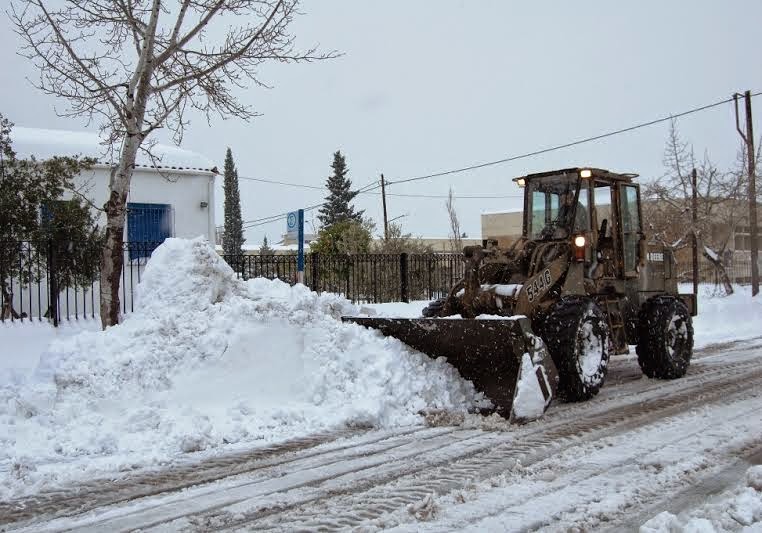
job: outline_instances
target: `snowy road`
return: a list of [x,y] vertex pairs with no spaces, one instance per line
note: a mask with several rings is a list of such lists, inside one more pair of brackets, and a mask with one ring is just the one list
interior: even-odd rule
[[508,426],[496,419],[473,416],[461,421],[446,420],[440,426],[381,431],[358,428],[291,442],[283,446],[239,452],[199,464],[189,462],[137,473],[120,481],[94,480],[85,485],[0,504],[0,528],[29,531],[118,531],[139,528],[146,530],[334,530],[356,527],[413,530],[569,530],[634,530],[664,509],[676,514],[704,505],[723,490],[736,484],[750,465],[762,463],[762,338],[697,350],[687,377],[670,383],[644,379],[632,357],[612,360],[607,384],[596,399],[582,404],[556,404],[542,420],[523,426]]

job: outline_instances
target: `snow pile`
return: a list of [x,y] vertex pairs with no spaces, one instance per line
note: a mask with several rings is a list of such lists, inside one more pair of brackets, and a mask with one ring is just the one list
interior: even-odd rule
[[378,333],[337,319],[342,315],[358,311],[350,302],[333,294],[317,295],[303,286],[290,287],[282,282],[259,279],[242,282],[204,240],[169,239],[154,252],[139,289],[138,309],[120,324],[105,331],[87,332],[52,343],[31,379],[0,385],[0,459],[10,468],[0,468],[0,484],[17,491],[19,482],[39,483],[41,475],[34,476],[36,465],[47,462],[65,466],[68,458],[87,457],[87,468],[115,470],[164,461],[178,453],[209,449],[232,443],[268,442],[343,426],[397,426],[421,422],[420,411],[427,409],[467,410],[481,396],[444,361],[434,361]]

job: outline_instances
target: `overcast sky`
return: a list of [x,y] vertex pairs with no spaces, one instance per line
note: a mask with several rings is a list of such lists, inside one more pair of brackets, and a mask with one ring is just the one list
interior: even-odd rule
[[[394,180],[502,158],[628,126],[720,100],[739,90],[762,91],[762,63],[760,52],[762,1],[747,1],[531,2],[444,0],[305,0],[294,28],[298,41],[344,52],[340,59],[306,65],[274,65],[261,71],[272,90],[253,87],[239,95],[264,115],[248,123],[218,120],[209,127],[202,119],[193,120],[182,146],[222,163],[226,148],[232,147],[240,175],[313,185],[324,185],[335,149],[346,154],[353,183],[359,187],[377,179],[380,173]],[[668,126],[659,125],[590,144],[471,172],[390,187],[388,193],[446,195],[451,186],[457,195],[513,195],[517,198],[456,199],[461,225],[469,236],[480,236],[480,213],[520,207],[519,191],[509,179],[528,172],[587,165],[641,174],[643,181],[662,174],[661,159]],[[19,44],[4,16],[0,46],[4,66],[0,92],[0,111],[19,126],[82,129],[84,123],[56,117],[53,106],[62,104],[35,91],[23,77],[35,75],[30,64],[14,54]],[[681,134],[723,167],[733,164],[738,143],[731,104],[679,120]],[[243,217],[249,220],[321,202],[321,191],[240,181]],[[389,217],[399,216],[405,230],[423,236],[447,236],[445,199],[389,197]],[[273,243],[284,230],[286,220],[247,231],[249,242],[258,244],[266,233]],[[381,226],[381,199],[376,195],[363,195],[355,203]],[[762,115],[762,98],[755,98],[755,111]],[[222,220],[220,185],[216,219]]]

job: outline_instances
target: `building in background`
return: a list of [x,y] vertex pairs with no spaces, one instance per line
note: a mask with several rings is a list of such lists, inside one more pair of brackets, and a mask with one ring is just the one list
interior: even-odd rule
[[[204,156],[171,145],[155,144],[150,149],[150,154],[145,151],[139,152],[130,188],[125,236],[125,241],[161,243],[167,237],[194,237],[203,236],[213,242],[215,238],[214,207],[214,181],[217,171],[215,164]],[[94,158],[97,162],[92,169],[77,176],[75,186],[94,206],[101,207],[107,199],[111,168],[118,154],[110,150],[95,133],[18,127],[14,127],[11,132],[12,146],[18,158],[25,159],[31,156],[43,160],[56,156],[78,156]],[[131,260],[147,253],[145,248],[131,250]],[[105,213],[99,212],[98,222],[102,227],[105,222]]]

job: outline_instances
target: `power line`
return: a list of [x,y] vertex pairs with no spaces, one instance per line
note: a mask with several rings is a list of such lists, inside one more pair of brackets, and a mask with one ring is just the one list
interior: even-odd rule
[[[387,185],[405,183],[456,174],[527,158],[599,140],[639,129],[710,109],[732,102],[735,98],[731,97],[726,99],[667,116],[620,129],[521,154],[500,159],[435,173],[396,180],[387,182]],[[241,177],[242,179],[295,187],[322,190],[326,187],[299,184],[261,178]],[[288,211],[260,219],[244,222],[245,228],[247,229],[274,222],[287,215]],[[519,198],[523,195],[505,195],[501,196],[489,195],[463,195],[455,198],[464,199]],[[378,180],[374,180],[357,190],[357,194],[381,194],[371,192],[380,187]],[[442,195],[387,193],[387,196],[419,198],[448,198]],[[304,209],[306,211],[322,207],[326,203],[319,203]],[[757,92],[750,95],[754,97],[759,96],[762,92]]]
[[[480,163],[460,168],[388,182],[389,185],[411,182],[460,173],[523,159],[598,140],[628,132],[685,116],[691,114],[707,110],[733,101],[733,97],[723,100],[657,119],[597,135],[561,144],[514,156],[510,156],[497,160]],[[757,96],[762,92],[757,92],[750,96]]]
[[[239,179],[286,186],[316,190],[323,190],[327,191],[326,187],[320,186],[308,185],[261,178],[247,177],[239,176]],[[489,199],[512,198],[523,197],[520,195],[501,195],[478,194],[474,195],[454,195],[459,199]],[[387,193],[387,196],[421,198],[446,199],[449,195],[412,194],[396,193]],[[376,181],[374,181],[364,187],[374,186],[366,190],[360,189],[355,192],[358,194],[366,194],[378,196],[382,193],[374,191],[381,185],[376,185]]]
[[263,178],[259,178],[239,176],[238,179],[280,185],[293,187],[310,189],[317,190],[325,190],[325,187],[321,186],[309,185],[272,180]]
[[[523,198],[523,195],[519,194],[515,195],[459,195],[453,194],[453,199],[494,199],[517,198]],[[447,199],[450,195],[439,195],[415,194],[387,193],[387,196],[402,197],[432,199]]]

